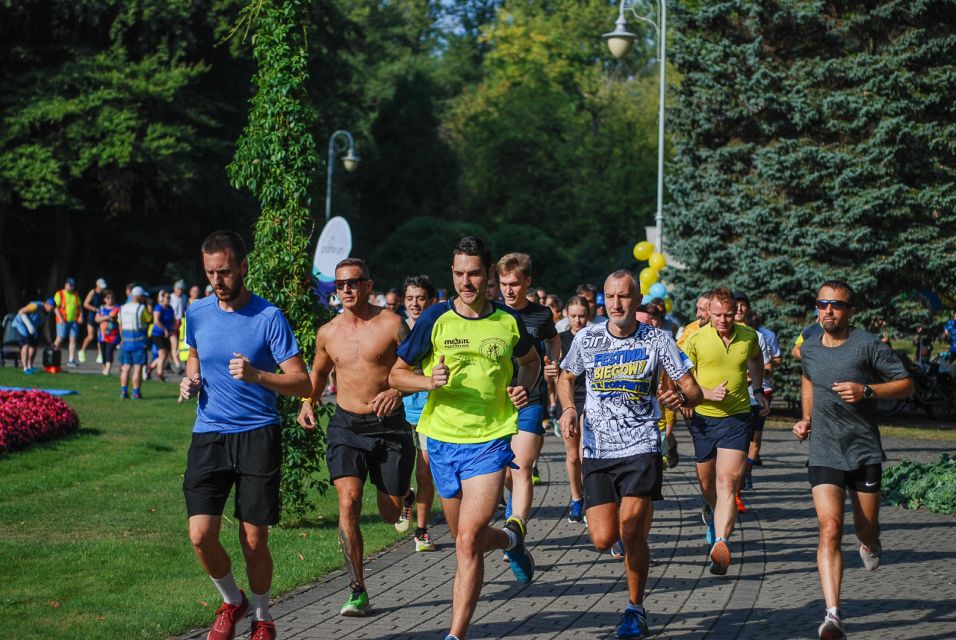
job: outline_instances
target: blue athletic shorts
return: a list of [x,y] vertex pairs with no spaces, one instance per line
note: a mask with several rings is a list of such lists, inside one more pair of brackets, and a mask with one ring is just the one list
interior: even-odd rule
[[64,322],[56,324],[56,334],[57,338],[63,339],[70,336],[77,337],[79,330],[76,322]]
[[519,410],[518,415],[518,427],[519,431],[525,431],[537,435],[542,436],[546,433],[542,423],[545,413],[544,406],[539,403],[535,403],[527,405]]
[[695,413],[690,424],[690,430],[694,444],[696,462],[701,463],[712,459],[716,456],[718,448],[737,450],[745,452],[749,451],[749,445],[751,438],[751,414],[747,412],[726,417],[718,418],[705,416]]
[[139,366],[147,364],[146,350],[142,349],[137,349],[132,351],[120,349],[120,364],[122,365]]
[[442,498],[450,499],[460,495],[462,481],[470,478],[502,471],[509,466],[513,467],[514,454],[510,445],[510,437],[501,438],[482,443],[466,444],[446,443],[430,437],[427,440],[427,449],[431,471],[436,489]]

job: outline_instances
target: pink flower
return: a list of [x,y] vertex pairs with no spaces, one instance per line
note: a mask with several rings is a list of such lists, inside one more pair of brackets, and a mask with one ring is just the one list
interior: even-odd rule
[[76,412],[60,398],[41,391],[0,391],[0,452],[6,452],[24,448],[34,443],[64,436],[76,432],[79,427],[79,420]]

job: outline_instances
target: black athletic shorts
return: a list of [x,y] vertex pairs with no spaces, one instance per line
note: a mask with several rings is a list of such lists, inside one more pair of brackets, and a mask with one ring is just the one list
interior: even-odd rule
[[811,488],[823,484],[835,485],[845,490],[849,489],[861,493],[875,493],[880,491],[882,475],[882,464],[868,464],[856,469],[848,471],[822,466],[808,466],[808,474]]
[[222,515],[230,491],[235,484],[235,503],[234,516],[241,521],[260,526],[278,524],[280,512],[280,472],[282,457],[280,425],[269,426],[232,434],[210,433],[193,433],[183,485],[188,515]]
[[102,355],[103,363],[112,363],[114,358],[114,354],[117,349],[117,344],[112,343],[100,342],[100,350]]
[[751,441],[753,441],[755,433],[763,431],[765,426],[767,416],[761,416],[759,406],[751,406]]
[[159,336],[153,335],[155,336],[151,336],[151,344],[159,350],[165,350],[170,351],[171,345],[170,338],[161,335]]
[[694,444],[696,462],[701,463],[714,459],[717,454],[717,449],[721,448],[748,452],[751,438],[751,413],[742,413],[720,418],[701,415],[695,412],[691,419],[689,428]]
[[411,426],[406,422],[403,408],[389,416],[381,417],[374,414],[356,414],[338,408],[328,424],[326,457],[331,479],[349,476],[359,477],[363,482],[369,476],[378,490],[390,496],[404,496],[408,491],[416,457],[416,452]]
[[662,500],[663,463],[660,453],[647,453],[621,458],[604,459],[584,458],[582,462],[583,482],[585,507],[588,508],[608,503],[619,503],[624,496],[643,497],[658,500]]

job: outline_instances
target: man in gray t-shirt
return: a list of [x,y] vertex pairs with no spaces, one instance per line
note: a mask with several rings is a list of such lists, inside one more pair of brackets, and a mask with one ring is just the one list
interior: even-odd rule
[[803,372],[801,395],[803,418],[794,425],[793,431],[798,440],[810,439],[809,478],[820,531],[817,559],[826,605],[825,619],[818,629],[819,638],[844,638],[845,632],[839,609],[843,562],[841,543],[846,495],[848,491],[853,507],[855,529],[861,544],[859,553],[867,570],[874,570],[879,566],[881,554],[878,523],[882,462],[886,459],[881,444],[876,415],[876,399],[904,398],[913,393],[913,383],[901,361],[876,336],[849,326],[854,310],[852,288],[843,281],[826,281],[819,289],[816,302],[822,333],[806,338],[801,349]]

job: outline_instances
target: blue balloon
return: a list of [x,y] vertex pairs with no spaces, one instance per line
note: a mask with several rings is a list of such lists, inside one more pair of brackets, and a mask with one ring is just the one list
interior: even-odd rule
[[644,295],[642,298],[641,304],[646,304],[650,302],[652,300],[653,296],[648,294],[649,295]]
[[604,305],[605,301],[605,298],[603,292],[596,294],[596,300],[595,300],[597,305]]
[[663,283],[657,282],[652,285],[649,290],[649,295],[653,298],[659,298],[664,299],[667,295],[667,287]]

